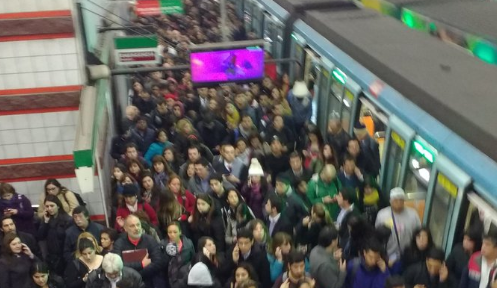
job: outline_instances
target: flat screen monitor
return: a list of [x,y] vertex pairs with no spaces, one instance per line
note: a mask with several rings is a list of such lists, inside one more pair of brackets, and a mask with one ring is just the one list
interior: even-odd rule
[[238,83],[262,80],[264,73],[264,49],[259,46],[253,46],[233,49],[214,50],[206,51],[192,51],[190,54],[190,60],[192,81],[195,86],[210,85],[228,83],[233,82]]

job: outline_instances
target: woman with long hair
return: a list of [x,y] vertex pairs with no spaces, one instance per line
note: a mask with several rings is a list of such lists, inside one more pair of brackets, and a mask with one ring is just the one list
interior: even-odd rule
[[301,248],[306,252],[311,251],[317,244],[320,232],[322,228],[333,223],[328,211],[323,203],[317,203],[312,206],[310,216],[304,218],[301,222],[297,224],[296,229],[296,243],[300,246],[306,248]]
[[224,288],[239,288],[240,283],[244,281],[251,280],[257,283],[258,283],[258,276],[253,266],[249,263],[245,262],[240,262],[233,271],[231,278],[227,282]]
[[[39,207],[44,207],[44,200],[47,195],[52,195],[57,196],[62,204],[63,208],[67,213],[67,214],[72,215],[73,209],[80,205],[74,193],[65,187],[61,185],[61,183],[55,179],[51,178],[47,179],[44,185],[44,193],[43,193],[39,203]],[[41,219],[44,213],[43,209],[38,209],[38,217]]]
[[[91,233],[87,232],[82,232],[78,237],[76,243],[76,247],[79,247],[79,243],[80,243],[82,239],[86,239],[92,241],[93,244],[95,248],[97,254],[101,255],[102,251],[103,251],[103,247],[100,246],[97,239]],[[75,258],[79,258],[81,255],[80,251],[77,249],[75,252]]]
[[27,245],[22,243],[17,234],[11,232],[5,235],[2,242],[2,251],[0,259],[0,287],[5,288],[11,288],[28,287],[30,280],[29,273],[32,263],[37,260],[35,255],[31,251]]
[[243,228],[245,228],[250,220],[254,219],[253,214],[250,209],[236,190],[237,189],[231,188],[226,193],[226,200],[228,204],[227,211],[227,215],[226,219],[227,221],[225,238],[227,246],[231,246],[232,244],[236,243],[238,231]]
[[322,161],[322,156],[321,151],[323,151],[324,141],[320,131],[317,126],[313,126],[308,129],[307,136],[307,140],[305,146],[305,150],[301,151],[304,156],[304,161],[303,165],[305,169],[310,169],[314,172],[315,167],[319,165],[319,164],[315,162]]
[[401,261],[404,271],[410,266],[412,265],[426,260],[426,256],[428,252],[434,245],[431,233],[428,227],[420,227],[414,231],[410,246],[406,247],[403,252]]
[[181,158],[176,151],[175,147],[173,146],[169,146],[164,149],[162,154],[166,161],[169,166],[174,173],[178,174],[180,170],[180,168],[183,162]]
[[272,239],[271,246],[271,250],[268,251],[267,254],[268,261],[270,265],[270,269],[271,281],[273,282],[283,273],[284,269],[284,256],[288,254],[292,250],[293,244],[292,237],[288,234],[284,232],[277,232]]
[[167,162],[164,157],[160,155],[157,155],[153,157],[152,162],[151,172],[153,173],[153,178],[155,182],[156,185],[161,188],[164,188],[169,179],[169,178],[173,173]]
[[143,158],[147,161],[148,165],[152,165],[152,161],[155,156],[160,156],[165,148],[173,146],[172,142],[168,141],[167,131],[164,129],[159,129],[156,133],[156,138],[155,142],[152,143],[146,152]]
[[43,216],[38,232],[38,240],[45,240],[47,244],[47,251],[46,262],[51,271],[59,275],[63,274],[65,267],[65,262],[63,256],[63,250],[65,239],[65,232],[68,227],[72,225],[73,221],[72,217],[67,214],[63,208],[62,204],[56,195],[47,195],[44,202],[44,206],[38,208],[44,211]]
[[167,190],[171,192],[176,198],[178,203],[181,205],[182,209],[181,221],[186,221],[192,215],[195,208],[195,204],[196,200],[194,195],[192,193],[185,189],[183,183],[178,175],[172,175],[167,184]]
[[197,249],[197,253],[192,260],[192,266],[198,262],[204,263],[208,268],[211,274],[215,280],[219,283],[224,283],[227,278],[227,274],[226,267],[230,265],[224,265],[225,261],[222,251],[216,246],[214,239],[208,236],[203,236],[198,239]]
[[215,245],[219,251],[225,251],[225,229],[222,217],[213,200],[208,194],[199,194],[196,200],[196,205],[191,219],[190,226],[192,233],[192,241],[197,242],[201,237],[206,236],[211,237],[214,241]]
[[139,183],[141,183],[142,177],[146,170],[145,168],[139,160],[133,159],[129,159],[127,162],[127,168],[129,172],[130,175]]
[[257,245],[260,249],[260,250],[265,252],[269,250],[271,250],[267,248],[271,245],[271,239],[269,235],[268,229],[264,222],[260,219],[252,219],[248,224],[248,229],[253,232],[252,233],[254,238],[254,245]]
[[190,143],[190,139],[196,139],[202,141],[198,133],[194,128],[191,122],[188,119],[184,118],[176,122],[176,126],[175,145],[178,149],[178,153],[180,153],[184,159],[187,154],[187,150]]
[[36,262],[31,266],[30,273],[31,279],[32,281],[29,287],[36,288],[64,288],[65,286],[63,279],[56,274],[55,273],[51,273],[48,265],[42,262]]
[[31,234],[36,235],[34,224],[34,215],[31,203],[29,199],[24,195],[17,193],[14,187],[7,183],[0,183],[0,211],[2,211],[4,217],[5,216],[11,217],[14,222],[16,226],[16,230]]
[[142,183],[141,199],[143,199],[143,201],[147,203],[153,208],[157,210],[159,207],[159,200],[163,192],[164,187],[161,187],[161,185],[156,183],[151,173],[147,172],[146,171],[143,175],[141,183]]
[[273,87],[271,90],[271,94],[273,105],[281,104],[283,108],[283,115],[287,116],[291,116],[292,114],[292,110],[285,96],[283,95],[282,94],[280,89],[276,87]]
[[93,271],[101,267],[103,256],[97,254],[97,249],[98,245],[96,242],[85,237],[81,239],[78,244],[76,254],[79,256],[67,265],[64,276],[65,283],[67,288],[81,288],[85,287],[89,274]]
[[263,219],[264,217],[263,211],[264,199],[267,199],[268,192],[272,190],[264,174],[262,167],[257,158],[251,158],[251,164],[248,171],[248,180],[243,186],[241,190],[241,194],[244,198],[247,204],[253,212],[255,217],[259,219]]
[[[157,215],[159,223],[159,229],[163,235],[167,231],[167,227],[172,223],[176,221],[181,221],[184,209],[179,203],[174,195],[171,191],[167,191],[161,195],[159,207],[157,211]],[[185,218],[183,221],[187,220]]]
[[190,262],[195,254],[195,248],[191,240],[183,235],[182,236],[181,224],[175,221],[168,224],[166,233],[168,234],[160,243],[163,248],[164,257],[167,264],[167,278],[171,288],[180,287],[183,280],[188,275]]

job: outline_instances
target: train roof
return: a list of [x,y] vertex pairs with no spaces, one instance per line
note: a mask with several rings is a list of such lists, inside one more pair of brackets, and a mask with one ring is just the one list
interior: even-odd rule
[[357,7],[354,1],[348,0],[274,0],[275,4],[276,3],[291,14],[297,13],[306,10],[327,9],[343,7]]
[[448,2],[432,1],[422,2],[412,3],[404,6],[404,8],[414,11],[424,16],[435,20],[465,32],[480,36],[488,40],[497,41],[497,2],[489,1],[452,1]]
[[[495,110],[497,106],[497,70],[494,66],[484,63],[464,52],[418,31],[409,29],[394,19],[378,14],[374,15],[351,11],[344,12],[341,18],[338,12],[328,13],[324,11],[311,11],[306,13],[302,20],[351,57],[405,97],[438,120],[495,161],[497,161],[497,151],[494,147],[497,140],[497,130],[493,122]],[[354,17],[355,12],[359,17]]]

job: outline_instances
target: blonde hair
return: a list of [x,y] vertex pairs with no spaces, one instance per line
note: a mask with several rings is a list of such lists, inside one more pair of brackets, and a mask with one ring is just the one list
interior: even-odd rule
[[[99,254],[103,251],[103,247],[99,246],[99,244],[96,238],[91,233],[87,232],[82,232],[78,237],[76,247],[79,247],[80,241],[80,240],[85,238],[91,240],[96,248],[97,255],[98,254]],[[78,248],[75,252],[75,257],[76,259],[82,256]]]
[[190,125],[192,128],[193,130],[193,126],[189,120],[183,118],[177,122],[176,127],[177,132],[183,134],[183,131],[186,126],[186,125]]

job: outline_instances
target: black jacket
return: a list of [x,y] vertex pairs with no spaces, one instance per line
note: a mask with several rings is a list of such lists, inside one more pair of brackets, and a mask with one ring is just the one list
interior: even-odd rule
[[[264,288],[272,286],[270,275],[270,266],[265,252],[259,249],[257,245],[253,245],[249,255],[245,260],[240,252],[240,255],[238,263],[245,262],[251,264],[255,271],[258,276],[259,280]],[[227,265],[229,265],[231,271],[235,270],[236,265],[233,261],[232,256],[234,248],[229,251],[227,258],[228,258]]]
[[[112,286],[110,282],[105,275],[105,273],[102,268],[95,270],[89,274],[88,280],[86,284],[86,288],[111,288]],[[130,285],[126,287],[141,288],[145,288],[145,285],[140,274],[133,269],[127,267],[123,267],[121,278],[118,283],[122,281]]]
[[71,262],[74,258],[74,254],[76,250],[77,239],[79,235],[83,232],[88,232],[92,234],[96,238],[98,243],[100,243],[100,236],[101,232],[104,228],[102,225],[91,221],[89,221],[88,228],[84,231],[77,226],[73,223],[65,232],[64,250],[64,258],[67,263]]
[[463,248],[462,243],[458,243],[452,250],[449,256],[446,261],[446,265],[449,270],[449,273],[453,273],[451,274],[459,281],[462,275],[464,268],[466,268],[468,264],[471,255],[466,253]]
[[47,246],[47,256],[46,261],[52,271],[54,269],[58,271],[53,271],[60,275],[63,271],[64,263],[63,252],[64,244],[66,235],[65,232],[71,225],[73,223],[73,219],[67,214],[60,214],[55,218],[50,218],[49,222],[45,223],[43,219],[42,220],[39,228],[38,233],[39,240],[46,240]]
[[[16,233],[19,237],[22,243],[26,244],[30,249],[33,254],[39,259],[43,259],[42,256],[40,248],[37,241],[35,239],[31,234],[20,231],[16,231]],[[3,243],[3,239],[4,235],[2,232],[1,236],[1,240]],[[0,242],[0,249],[2,244]]]
[[191,261],[195,254],[195,250],[194,245],[191,240],[183,236],[181,237],[182,243],[182,249],[180,253],[176,255],[172,254],[168,246],[169,242],[167,239],[163,239],[160,243],[164,259],[167,266],[167,278],[169,282],[169,287],[173,288],[181,286],[181,285],[188,276]]
[[213,238],[217,249],[217,251],[224,252],[225,250],[225,229],[222,217],[216,209],[212,216],[210,223],[208,224],[205,216],[201,216],[198,221],[195,225],[191,224],[192,239],[193,243],[198,243],[198,241],[201,237],[206,236]]
[[[48,286],[48,288],[64,288],[66,287],[64,282],[62,278],[52,273],[50,273],[47,284]],[[31,286],[30,284],[29,288],[41,288],[33,281],[31,281]]]
[[344,130],[342,129],[338,134],[334,135],[330,133],[329,132],[326,136],[327,143],[329,143],[334,149],[337,154],[339,159],[340,165],[342,164],[343,158],[347,150],[348,142],[351,138],[349,134]]
[[[275,234],[279,232],[284,232],[288,234],[293,237],[293,229],[292,222],[282,213],[279,218],[272,231],[269,231],[271,237],[274,237]],[[266,221],[266,225],[270,230],[270,226],[271,224],[269,218]]]
[[299,182],[303,180],[307,182],[310,180],[313,174],[314,173],[310,170],[302,167],[302,175],[298,176],[295,175],[292,169],[287,170],[285,173],[287,177],[290,181],[291,185],[296,188],[298,186]]
[[132,268],[138,272],[139,272],[142,277],[145,281],[151,280],[155,274],[162,272],[165,266],[160,247],[159,243],[153,238],[147,234],[143,234],[137,246],[129,241],[127,233],[123,233],[114,243],[113,252],[121,256],[123,251],[143,249],[147,249],[149,257],[152,263],[143,269],[141,262],[124,263],[125,266]]
[[350,211],[344,216],[339,228],[338,232],[339,234],[339,246],[341,247],[345,247],[346,243],[349,241],[350,235],[347,223],[348,223],[349,219],[354,216],[360,216],[360,212],[356,205],[354,205],[352,211]]
[[226,136],[227,134],[225,127],[217,120],[213,120],[210,125],[202,121],[197,124],[197,130],[201,138],[204,139],[204,144],[212,150],[218,145],[220,145]]
[[84,276],[89,272],[89,268],[79,259],[74,259],[67,263],[67,267],[64,273],[64,281],[67,288],[85,288],[85,283],[83,280]]
[[412,288],[418,284],[423,285],[427,288],[450,288],[457,287],[457,282],[454,278],[449,271],[449,275],[445,282],[439,282],[439,276],[433,277],[431,280],[427,270],[425,261],[413,265],[406,270],[403,276],[405,283],[406,288]]
[[29,286],[32,278],[30,275],[30,268],[34,260],[30,259],[27,255],[21,253],[21,256],[8,259],[4,256],[0,259],[0,288],[24,288]]

